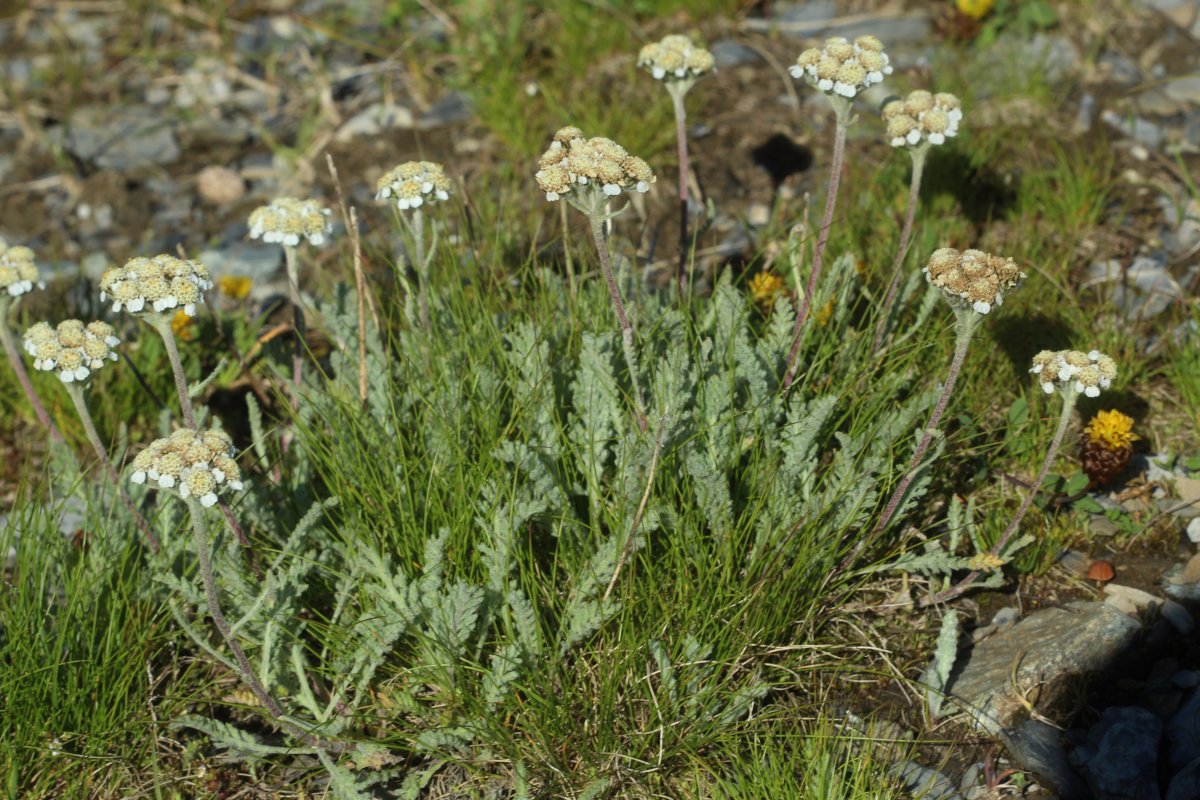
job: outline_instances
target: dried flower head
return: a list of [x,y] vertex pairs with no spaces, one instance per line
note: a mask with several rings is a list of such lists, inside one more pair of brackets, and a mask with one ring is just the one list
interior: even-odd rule
[[261,238],[266,243],[280,243],[287,247],[297,247],[303,237],[313,246],[321,246],[327,242],[332,232],[331,210],[323,207],[317,200],[301,200],[294,198],[283,197],[272,200],[271,204],[257,208],[250,215],[248,221],[251,239]]
[[748,287],[752,300],[756,303],[768,309],[774,305],[775,301],[784,291],[784,282],[779,276],[769,271],[764,270],[758,273],[750,280]]
[[424,203],[432,203],[448,200],[452,186],[442,165],[426,161],[410,161],[396,167],[380,178],[377,184],[376,200],[394,199],[399,209],[404,210],[421,207]]
[[619,196],[623,190],[645,193],[656,178],[645,161],[628,153],[623,147],[604,137],[583,138],[582,131],[570,125],[556,133],[550,147],[541,158],[535,180],[550,202],[578,192],[599,190],[608,196]]
[[9,247],[4,240],[0,238],[0,289],[10,297],[17,297],[31,291],[35,288],[45,288],[39,278],[39,272],[34,260],[34,254],[31,249],[21,246]]
[[160,255],[152,258],[137,257],[128,261],[124,267],[111,269],[102,276],[100,284],[102,302],[112,297],[114,311],[119,312],[123,309],[135,314],[162,313],[170,309],[181,308],[186,315],[195,316],[197,304],[203,302],[203,293],[213,286],[207,269],[198,261],[181,259],[168,255]]
[[1000,257],[972,249],[961,251],[951,248],[941,248],[933,253],[924,271],[929,282],[942,289],[954,307],[969,307],[981,314],[988,314],[993,307],[1001,304],[1005,295],[1017,287],[1027,275],[1018,268],[1013,259]]
[[1110,387],[1117,374],[1116,362],[1111,358],[1095,350],[1088,352],[1064,350],[1060,351],[1042,351],[1035,355],[1030,373],[1036,374],[1045,393],[1052,393],[1057,389],[1064,392],[1070,390],[1081,392],[1089,397],[1095,397]]
[[842,37],[833,37],[826,40],[822,48],[811,48],[801,53],[795,65],[790,67],[790,74],[797,79],[803,78],[813,87],[827,94],[850,98],[869,87],[883,81],[885,75],[891,74],[893,69],[879,39],[873,36],[858,36],[852,43]]
[[236,452],[228,435],[217,429],[202,432],[185,428],[177,430],[168,437],[157,439],[133,459],[130,476],[132,483],[143,484],[148,480],[155,482],[160,489],[174,489],[183,499],[196,498],[205,508],[216,504],[219,495],[232,491],[240,491],[243,487],[239,468],[235,459]]
[[948,138],[956,135],[963,116],[960,101],[954,95],[947,93],[932,94],[921,89],[909,94],[907,98],[893,100],[885,104],[881,113],[887,128],[887,134],[892,147],[915,147],[925,144],[941,145]]
[[697,78],[713,70],[714,66],[713,56],[708,50],[693,43],[686,35],[667,35],[659,42],[645,45],[639,53],[637,65],[649,71],[655,79],[666,81]]
[[120,344],[112,326],[102,321],[96,321],[88,324],[76,319],[62,321],[55,329],[45,322],[37,323],[28,329],[23,336],[24,350],[33,357],[35,370],[55,372],[64,383],[85,382],[96,370],[119,358],[113,348]]

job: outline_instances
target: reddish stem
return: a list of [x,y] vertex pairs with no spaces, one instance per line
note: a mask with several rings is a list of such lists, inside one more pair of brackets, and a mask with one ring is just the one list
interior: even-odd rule
[[787,366],[783,383],[784,390],[789,389],[795,376],[795,364],[801,341],[801,336],[808,314],[823,262],[823,256],[828,240],[833,218],[843,165],[846,134],[848,123],[849,104],[847,100],[845,111],[838,109],[831,169],[831,176],[827,194],[823,216],[814,253],[812,268],[796,319],[793,330],[793,338],[786,362]]
[[11,365],[25,394],[33,409],[38,420],[49,432],[51,439],[56,443],[62,443],[64,439],[56,424],[53,422],[33,387],[21,357],[13,340],[11,331],[8,324],[8,308],[11,301],[5,298],[0,306],[0,337]]
[[688,172],[689,168],[686,126],[686,111],[683,91],[670,91],[673,104],[676,126],[679,167],[678,185],[679,185],[678,195],[680,203],[680,227],[678,277],[680,297],[685,297],[690,283],[689,278],[690,244],[688,232]]

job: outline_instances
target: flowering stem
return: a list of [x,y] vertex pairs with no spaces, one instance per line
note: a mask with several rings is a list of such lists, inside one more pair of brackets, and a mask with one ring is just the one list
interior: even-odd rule
[[573,260],[570,242],[568,220],[568,207],[566,203],[559,203],[562,236],[569,294],[573,300],[576,295],[576,290]]
[[108,455],[95,427],[84,396],[83,386],[77,383],[64,384],[84,427],[85,431],[98,459],[116,488],[123,503],[133,516],[138,527],[144,536],[152,553],[157,554],[160,549],[160,544],[147,522],[129,497]]
[[844,158],[845,141],[851,107],[850,100],[838,97],[833,103],[836,115],[835,139],[832,156],[831,173],[822,221],[814,251],[812,268],[795,322],[793,330],[793,341],[787,357],[787,364],[783,385],[784,390],[789,389],[795,375],[795,363],[798,353],[803,329],[810,307],[821,269],[825,249],[827,245],[835,208]]
[[686,110],[684,100],[687,90],[685,85],[668,83],[667,88],[672,100],[676,125],[677,144],[679,167],[680,235],[678,275],[680,299],[685,297],[690,283],[690,243],[688,233],[688,172],[689,168],[686,123]]
[[949,371],[940,396],[904,476],[894,491],[873,531],[873,535],[880,533],[892,519],[910,485],[915,478],[918,467],[932,440],[938,424],[946,409],[955,384],[962,367],[972,337],[981,315],[969,309],[956,310],[956,345]]
[[51,419],[31,383],[30,379],[15,343],[9,326],[8,315],[11,300],[7,297],[0,300],[0,337],[11,365],[25,394],[33,409],[38,420],[49,432],[52,441],[59,444],[64,441],[62,435],[57,426]]
[[293,368],[291,398],[292,411],[297,411],[299,394],[302,377],[303,350],[305,345],[306,325],[300,295],[296,248],[284,245],[284,249],[290,299],[293,309],[293,321],[295,336],[295,345],[293,355]]
[[[1022,504],[996,543],[988,552],[994,556],[999,556],[1018,529],[1019,524],[1031,506],[1035,496],[1040,490],[1052,465],[1063,440],[1073,412],[1078,394],[1072,385],[1064,390],[1061,414],[1052,442],[1037,474]],[[954,586],[922,600],[919,605],[923,607],[955,599],[967,590],[983,573],[979,570],[974,570]]]
[[622,333],[622,346],[633,389],[638,427],[644,433],[647,428],[647,421],[644,410],[645,407],[641,393],[633,330],[626,314],[617,283],[613,272],[603,229],[604,219],[600,211],[589,214],[592,234],[599,253],[601,266]]
[[163,340],[172,368],[180,403],[182,416],[187,427],[197,429],[189,394],[187,381],[182,365],[175,338],[168,318],[161,314],[148,314],[143,317],[156,331]]
[[209,611],[218,630],[234,655],[243,681],[259,701],[283,728],[310,746],[337,751],[346,749],[346,745],[326,741],[309,733],[286,719],[283,711],[276,700],[270,695],[256,675],[244,651],[233,635],[229,625],[221,610],[209,554],[209,544],[201,506],[192,498],[185,500],[189,510],[200,569]]
[[916,209],[919,203],[919,194],[928,146],[924,145],[911,151],[912,163],[912,174],[907,208],[897,252],[892,267],[892,276],[882,304],[880,308],[880,314],[870,351],[872,356],[878,351],[886,331],[888,321],[892,315],[892,305],[899,286],[903,265],[911,239]]
[[423,232],[423,215],[421,210],[418,206],[412,213],[413,263],[418,275],[418,301],[421,327],[428,332],[431,328],[431,323],[428,293],[429,274],[426,259]]

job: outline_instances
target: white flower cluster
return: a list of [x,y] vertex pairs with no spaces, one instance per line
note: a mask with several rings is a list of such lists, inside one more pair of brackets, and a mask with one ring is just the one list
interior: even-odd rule
[[102,321],[97,321],[86,324],[76,319],[62,321],[55,329],[45,322],[39,322],[28,329],[23,336],[24,349],[33,358],[35,370],[57,372],[61,381],[68,383],[86,381],[96,371],[111,361],[119,360],[117,354],[113,349],[120,343],[112,326]]
[[688,37],[681,35],[668,35],[659,42],[645,45],[640,51],[637,61],[638,66],[646,68],[655,79],[665,81],[688,78],[696,78],[712,70],[714,66],[714,58],[708,50],[694,44]]
[[435,162],[421,161],[410,161],[396,167],[380,178],[377,184],[376,200],[386,200],[394,198],[398,208],[404,210],[419,208],[425,203],[432,203],[448,200],[452,186],[443,166]]
[[33,251],[26,247],[20,246],[9,247],[4,240],[0,238],[0,289],[10,297],[17,297],[33,290],[33,287],[44,288],[44,284],[39,280],[39,273],[34,261]]
[[893,147],[915,147],[925,142],[935,145],[942,145],[947,138],[955,136],[963,116],[961,103],[957,97],[948,93],[933,94],[924,90],[918,90],[909,94],[907,98],[893,100],[885,104],[881,113],[887,127],[887,135]]
[[1033,359],[1033,365],[1030,372],[1037,375],[1043,389],[1048,394],[1057,390],[1064,391],[1071,388],[1090,397],[1096,397],[1104,390],[1109,389],[1117,374],[1116,362],[1110,357],[1095,350],[1086,353],[1073,350],[1041,351]]
[[279,243],[287,247],[297,247],[303,237],[314,246],[324,245],[332,233],[331,210],[323,207],[315,200],[301,200],[287,197],[275,198],[269,205],[256,208],[248,217],[249,234],[252,239],[261,238],[266,243]]
[[100,302],[112,297],[114,312],[123,308],[131,314],[160,314],[172,308],[180,308],[190,317],[196,316],[196,304],[204,302],[204,293],[212,288],[212,281],[203,263],[161,254],[152,258],[132,258],[122,267],[111,269],[100,277]]
[[535,179],[549,201],[557,200],[570,193],[577,187],[597,186],[606,196],[618,196],[624,189],[645,193],[656,179],[648,165],[643,159],[630,155],[623,147],[604,137],[583,138],[582,132],[573,125],[557,131],[549,149],[541,157]]
[[848,98],[852,98],[860,92],[883,81],[885,75],[891,75],[893,69],[879,39],[869,34],[856,38],[852,43],[842,37],[833,37],[826,40],[822,48],[810,48],[800,54],[795,65],[790,67],[790,73],[795,79],[805,78],[810,85],[823,92]]
[[971,249],[961,251],[951,248],[942,248],[935,251],[923,271],[928,281],[941,289],[955,307],[968,306],[980,314],[988,314],[993,306],[1001,306],[1004,295],[1015,289],[1027,275],[1017,267],[1012,258],[1006,258]]
[[202,432],[186,428],[177,430],[167,437],[156,440],[134,458],[130,478],[133,483],[144,484],[148,480],[155,482],[160,489],[175,489],[183,499],[195,497],[206,508],[214,505],[222,493],[242,490],[243,486],[232,443],[228,435],[217,429]]

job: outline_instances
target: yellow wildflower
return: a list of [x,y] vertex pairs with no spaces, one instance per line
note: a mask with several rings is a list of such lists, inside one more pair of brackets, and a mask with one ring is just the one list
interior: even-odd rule
[[816,319],[818,326],[823,327],[828,324],[833,314],[835,306],[834,298],[830,298],[816,313]]
[[974,571],[991,572],[998,570],[1006,563],[1005,559],[998,555],[993,554],[989,552],[975,554],[968,562],[968,567]]
[[784,291],[784,284],[782,279],[773,273],[766,271],[761,271],[751,279],[748,286],[751,297],[755,303],[768,309],[772,308],[776,300]]
[[966,16],[977,20],[981,19],[989,13],[994,5],[994,0],[956,0],[956,6],[959,12]]
[[236,300],[243,300],[248,296],[254,283],[250,277],[242,275],[234,275],[230,274],[219,277],[218,282],[219,291],[226,296]]
[[192,341],[195,337],[195,331],[193,327],[194,318],[190,316],[180,309],[173,316],[171,320],[171,328],[176,337],[183,341]]
[[1087,425],[1085,432],[1091,442],[1103,445],[1112,450],[1124,450],[1141,437],[1131,432],[1135,420],[1117,410],[1101,410]]

